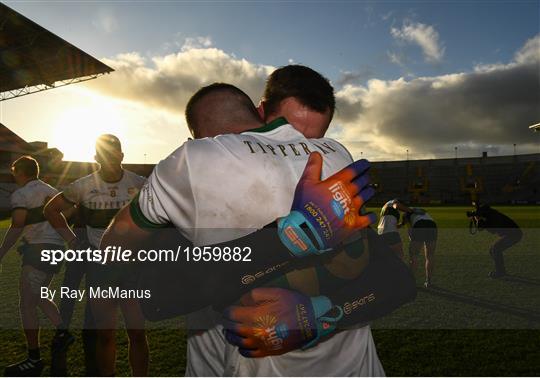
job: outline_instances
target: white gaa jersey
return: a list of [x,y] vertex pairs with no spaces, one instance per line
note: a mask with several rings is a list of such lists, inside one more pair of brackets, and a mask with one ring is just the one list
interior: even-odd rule
[[35,179],[27,183],[22,187],[19,188],[11,194],[11,206],[12,210],[21,208],[27,210],[27,214],[25,222],[25,226],[23,232],[23,237],[26,242],[30,244],[35,244],[48,243],[63,246],[64,242],[60,236],[43,216],[43,207],[48,201],[58,193],[56,189],[39,179]]
[[121,208],[132,200],[147,179],[127,170],[123,169],[123,176],[118,182],[107,182],[102,179],[98,171],[77,180],[68,185],[62,193],[65,199],[77,205],[83,220],[86,225],[88,239],[91,245],[95,247],[99,247],[102,236],[106,228],[112,219]]
[[[327,177],[348,165],[352,160],[347,150],[337,142],[329,138],[307,139],[282,118],[261,128],[235,135],[230,134],[186,142],[158,165],[141,191],[139,202],[143,222],[158,224],[171,223],[197,245],[226,241],[245,235],[289,213],[296,185],[305,167],[310,152],[318,151],[324,156],[323,177]],[[186,375],[201,376],[246,375],[254,376],[371,375],[384,375],[377,355],[369,327],[339,333],[329,340],[307,351],[294,351],[284,355],[255,359],[247,359],[239,355],[236,347],[229,345],[224,339],[221,326],[217,325],[203,334],[189,336]],[[193,323],[206,315],[210,318],[216,313],[199,311],[188,318],[190,329],[196,328]]]
[[413,227],[418,221],[423,220],[428,220],[433,221],[433,219],[425,210],[417,208],[410,208],[414,211],[417,210],[421,210],[418,212],[413,212],[410,216],[410,226]]
[[392,206],[398,201],[394,199],[387,202],[381,209],[380,218],[377,229],[379,235],[391,232],[398,232],[397,226],[399,219],[399,211]]

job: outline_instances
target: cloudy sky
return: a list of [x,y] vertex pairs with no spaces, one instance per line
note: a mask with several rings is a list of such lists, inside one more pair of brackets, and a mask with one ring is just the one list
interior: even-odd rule
[[328,135],[342,141],[356,157],[363,156],[373,160],[403,160],[408,149],[410,158],[453,158],[456,145],[460,156],[477,156],[486,150],[491,155],[512,154],[514,142],[519,153],[540,152],[540,137],[526,128],[540,121],[540,1],[487,2],[445,1],[381,2],[353,1],[175,2],[89,2],[5,1],[7,5],[114,68],[114,73],[93,81],[0,102],[0,121],[29,141],[44,140],[64,151],[66,159],[91,160],[94,137],[104,132],[116,133],[124,142],[127,162],[158,162],[189,137],[183,116],[184,107],[191,94],[201,86],[217,81],[229,82],[239,86],[258,102],[266,77],[274,68],[291,63],[305,64],[317,70],[330,79],[336,91],[338,109]]

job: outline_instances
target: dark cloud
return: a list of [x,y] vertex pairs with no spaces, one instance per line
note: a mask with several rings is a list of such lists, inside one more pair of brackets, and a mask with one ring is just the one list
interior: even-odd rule
[[510,139],[519,142],[526,142],[531,138],[527,126],[540,119],[540,76],[535,64],[527,64],[506,69],[465,75],[455,83],[442,84],[440,88],[434,87],[434,82],[418,80],[400,90],[391,91],[372,109],[381,116],[379,131],[404,141],[409,144],[429,144],[443,141],[451,143],[464,143],[470,141],[476,141],[484,143],[507,143]]
[[365,66],[367,67],[363,67],[356,71],[343,71],[340,76],[336,82],[336,87],[341,87],[348,84],[361,84],[370,78],[374,77],[375,73],[371,67]]
[[337,121],[342,123],[346,130],[340,134],[348,140],[354,140],[362,136],[370,136],[378,140],[379,149],[391,155],[393,146],[401,149],[407,147],[425,156],[439,156],[444,151],[452,151],[456,144],[464,153],[478,155],[481,151],[488,150],[493,154],[510,149],[513,143],[520,145],[520,152],[538,152],[538,138],[529,131],[527,126],[540,121],[540,75],[538,51],[531,50],[539,36],[529,41],[516,55],[516,61],[509,64],[479,67],[475,72],[409,80],[385,81],[373,80],[365,87],[348,86],[338,93],[339,103],[344,112],[337,112]]
[[345,123],[357,122],[359,116],[363,111],[363,104],[361,98],[348,97],[342,95],[336,97],[336,109],[335,118],[339,121]]

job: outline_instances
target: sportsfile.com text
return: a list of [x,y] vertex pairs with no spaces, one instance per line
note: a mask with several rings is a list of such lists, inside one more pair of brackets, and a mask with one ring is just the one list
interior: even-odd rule
[[141,249],[135,252],[129,249],[124,249],[119,246],[108,246],[104,249],[70,249],[64,250],[58,249],[41,251],[41,261],[52,265],[56,265],[62,262],[94,262],[104,265],[108,263],[137,262],[176,262],[182,260],[188,262],[192,261],[195,262],[251,262],[251,247],[186,247],[178,246],[176,250],[170,249]]

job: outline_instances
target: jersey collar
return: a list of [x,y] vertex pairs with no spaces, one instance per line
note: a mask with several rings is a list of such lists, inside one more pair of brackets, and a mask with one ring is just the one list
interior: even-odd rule
[[247,131],[250,132],[263,133],[271,131],[281,126],[288,124],[288,121],[283,117],[279,117],[271,122],[264,125],[258,128],[252,129]]
[[33,179],[32,179],[26,182],[21,188],[25,187],[30,184],[38,181],[39,179],[40,178],[35,178]]
[[119,180],[113,181],[109,181],[104,179],[100,173],[100,171],[97,171],[97,174],[100,180],[101,180],[107,184],[112,184],[119,183],[124,178],[125,174],[125,171],[122,167],[122,174]]

